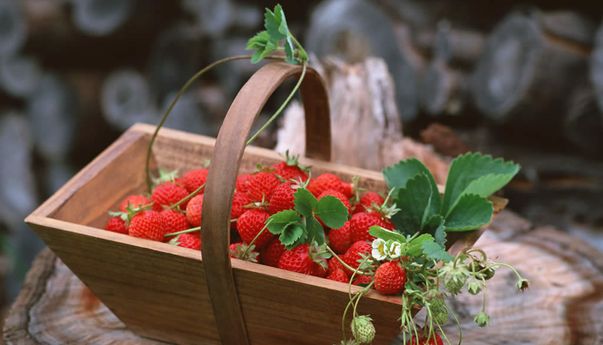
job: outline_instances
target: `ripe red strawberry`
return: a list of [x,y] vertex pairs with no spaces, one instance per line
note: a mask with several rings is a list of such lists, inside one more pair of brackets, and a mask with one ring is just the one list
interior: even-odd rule
[[352,283],[354,285],[365,286],[371,283],[372,279],[372,277],[367,275],[356,275]]
[[121,202],[119,206],[119,210],[122,212],[127,212],[128,207],[131,209],[137,208],[146,205],[153,203],[150,199],[143,195],[131,195],[129,196],[128,196]]
[[384,198],[376,192],[369,191],[364,193],[357,204],[356,204],[354,208],[353,213],[366,212],[374,205],[381,206],[384,202]]
[[185,230],[189,228],[189,224],[185,215],[180,212],[170,209],[166,209],[160,212],[163,219],[165,226],[165,232],[167,233],[180,231]]
[[136,237],[158,241],[162,241],[164,239],[165,229],[163,218],[159,212],[150,210],[140,212],[131,219],[129,227],[128,226],[129,235]]
[[443,345],[443,341],[439,334],[435,333],[435,337],[433,337],[428,340],[424,339],[427,338],[424,336],[420,336],[417,340],[417,338],[414,334],[410,340],[409,345]]
[[294,208],[294,195],[295,191],[289,183],[282,183],[275,188],[269,201],[269,213],[272,214],[285,210],[292,209]]
[[279,268],[295,272],[306,274],[311,274],[313,271],[315,262],[310,255],[309,250],[309,244],[302,244],[290,250],[284,252],[279,260],[278,265]]
[[349,278],[346,272],[342,269],[339,269],[339,268],[329,273],[329,275],[325,278],[332,280],[347,283],[349,279]]
[[[165,182],[155,187],[151,197],[154,203],[159,206],[169,206],[174,204],[178,202],[184,198],[189,194],[185,188],[174,183],[170,182]],[[187,202],[183,202],[180,206],[182,210],[186,209]]]
[[352,196],[351,189],[351,184],[344,182],[337,176],[333,174],[329,173],[324,173],[310,180],[307,189],[316,197],[320,196],[324,192],[328,190],[335,190],[343,194],[348,198]]
[[406,273],[405,269],[401,267],[399,263],[394,261],[390,261],[382,264],[375,270],[374,281],[375,281],[374,288],[382,294],[389,295],[399,294],[403,291],[406,280]]
[[338,229],[331,229],[328,235],[329,243],[329,247],[338,254],[345,253],[352,244],[350,222],[346,221],[342,227]]
[[189,201],[186,208],[186,218],[191,226],[195,227],[201,225],[202,219],[203,194],[197,195],[191,199]]
[[251,174],[242,174],[238,176],[237,175],[236,184],[236,188],[235,186],[236,191],[243,193],[247,193],[248,189],[248,183],[249,179],[251,176]]
[[350,266],[356,269],[359,265],[359,262],[362,258],[362,254],[370,254],[372,247],[370,242],[366,241],[358,241],[354,242],[342,257],[343,261]]
[[326,277],[328,274],[328,270],[322,265],[316,262],[314,262],[311,275],[319,277]]
[[350,221],[351,233],[351,238],[353,242],[364,240],[370,241],[375,238],[369,234],[369,230],[371,226],[377,225],[387,229],[393,229],[393,225],[387,220],[383,218],[379,213],[375,212],[360,212],[353,215]]
[[280,183],[278,179],[274,174],[266,172],[259,172],[250,176],[247,181],[247,195],[251,201],[258,201],[269,200],[271,196],[273,191]]
[[328,273],[331,273],[338,269],[340,269],[344,270],[344,267],[338,259],[334,257],[333,257],[327,260],[328,267]]
[[251,202],[245,193],[239,192],[238,190],[234,192],[231,211],[231,219],[236,219],[242,215],[242,214],[247,210],[243,207]]
[[249,209],[242,214],[238,219],[236,224],[237,230],[243,242],[250,244],[252,240],[256,237],[260,231],[264,230],[262,234],[258,236],[258,237],[253,244],[260,250],[271,241],[274,236],[266,229],[264,229],[265,223],[269,216],[268,212],[258,209]]
[[178,235],[178,236],[177,242],[176,240],[178,246],[197,250],[201,249],[201,246],[202,242],[201,238],[198,234],[192,233],[185,233]]
[[255,249],[255,245],[248,246],[247,244],[239,242],[234,243],[230,244],[229,249],[229,253],[230,257],[239,259],[252,262],[256,262],[259,254]]
[[323,192],[316,198],[319,199],[319,200],[325,196],[332,196],[340,200],[346,207],[348,211],[348,215],[351,214],[351,206],[348,198],[342,193],[336,190],[327,190]]
[[109,218],[105,226],[105,229],[109,231],[125,234],[128,234],[128,230],[126,226],[125,222],[121,217],[117,216],[118,217],[113,217]]
[[275,238],[269,242],[267,246],[261,251],[260,258],[261,263],[273,267],[277,267],[280,258],[287,248],[283,245],[278,238]]
[[208,170],[204,168],[200,168],[202,169],[197,169],[189,171],[182,176],[179,181],[189,193],[191,193],[206,183],[207,176],[208,174]]
[[297,156],[290,156],[287,152],[286,156],[286,160],[272,165],[271,168],[274,169],[274,173],[279,176],[286,181],[297,180],[305,181],[309,178],[303,168],[299,165]]

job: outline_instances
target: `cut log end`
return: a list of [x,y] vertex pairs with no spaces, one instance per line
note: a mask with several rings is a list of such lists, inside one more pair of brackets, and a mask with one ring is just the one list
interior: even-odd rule
[[151,98],[149,88],[146,79],[136,71],[127,69],[125,70],[119,70],[109,75],[103,84],[101,94],[101,105],[104,117],[109,123],[118,128],[125,129],[137,122],[150,119],[150,114],[152,110]]
[[111,33],[125,23],[133,12],[135,5],[134,0],[73,0],[73,10],[72,15],[75,26],[81,31],[86,34],[94,36],[103,36]]

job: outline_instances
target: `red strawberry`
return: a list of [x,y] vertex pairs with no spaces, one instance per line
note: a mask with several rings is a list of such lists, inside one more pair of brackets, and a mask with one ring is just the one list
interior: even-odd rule
[[350,221],[351,233],[351,238],[353,242],[364,240],[370,240],[375,239],[369,232],[370,227],[375,225],[383,227],[387,229],[393,229],[393,225],[387,220],[383,218],[379,213],[373,212],[368,213],[366,212],[360,212],[353,215]]
[[118,217],[113,217],[109,218],[105,226],[105,229],[109,231],[125,234],[128,234],[128,230],[126,226],[125,222],[121,217],[117,216]]
[[201,249],[201,247],[202,241],[200,236],[196,234],[190,233],[186,233],[178,235],[178,238],[176,242],[178,246],[197,250]]
[[238,176],[237,175],[236,184],[236,188],[235,186],[236,191],[243,193],[247,193],[248,189],[248,183],[249,179],[251,176],[251,174],[242,174]]
[[265,211],[257,209],[249,209],[242,214],[238,219],[236,224],[237,230],[242,240],[249,245],[259,232],[263,230],[263,233],[257,238],[253,244],[259,249],[262,249],[274,236],[266,229],[264,229],[265,223],[270,215]]
[[339,269],[339,268],[329,273],[329,275],[325,278],[332,280],[347,283],[349,279],[347,274],[343,269]]
[[353,213],[363,212],[367,212],[373,205],[381,206],[384,202],[384,198],[376,192],[369,191],[364,193],[357,204],[356,204],[354,208]]
[[160,212],[163,219],[165,226],[165,232],[167,233],[181,231],[189,228],[189,224],[185,215],[177,211],[169,209],[166,209]]
[[158,241],[162,241],[164,239],[165,229],[163,218],[159,212],[150,210],[148,211],[143,211],[134,216],[131,220],[128,230],[130,236]]
[[326,268],[322,265],[316,262],[314,262],[311,275],[319,277],[326,277],[328,273],[327,268]]
[[[157,186],[154,190],[151,197],[154,203],[158,206],[169,206],[174,204],[178,202],[184,198],[189,194],[185,188],[174,183],[170,182],[166,182]],[[180,205],[180,209],[185,210],[187,202],[185,202]]]
[[279,268],[295,272],[306,274],[310,274],[313,272],[315,263],[310,255],[309,250],[309,244],[303,244],[298,246],[291,250],[288,250],[284,252],[279,260],[278,265]]
[[269,200],[271,196],[273,191],[280,183],[278,179],[274,174],[266,172],[259,172],[250,176],[247,181],[247,195],[251,201],[258,201]]
[[352,244],[350,222],[346,221],[342,227],[338,229],[331,229],[328,235],[329,243],[330,248],[338,254],[345,253]]
[[351,206],[348,198],[342,193],[336,190],[326,190],[319,195],[317,199],[321,200],[320,199],[325,196],[332,196],[340,200],[346,207],[348,211],[348,215],[351,214]]
[[203,168],[201,169],[197,169],[189,171],[182,176],[179,181],[185,188],[190,194],[197,189],[205,184],[207,178],[208,170]]
[[425,339],[425,336],[420,336],[417,340],[417,338],[414,334],[410,340],[409,345],[443,345],[443,341],[439,334],[435,333],[435,337],[432,337],[428,340]]
[[131,195],[127,197],[120,203],[119,208],[120,212],[127,212],[128,207],[131,209],[137,208],[146,205],[153,203],[150,199],[143,195]]
[[234,243],[230,244],[229,249],[229,253],[230,257],[239,259],[252,262],[256,262],[259,254],[255,249],[255,245],[248,246],[247,244],[239,242]]
[[359,262],[362,258],[361,254],[369,254],[372,249],[371,243],[367,241],[358,241],[354,242],[342,257],[343,261],[350,266],[355,269],[359,267]]
[[286,152],[286,160],[272,165],[271,168],[274,169],[274,173],[279,176],[286,181],[297,180],[306,181],[308,177],[306,173],[303,168],[299,165],[297,156],[291,156]]
[[274,238],[261,252],[260,258],[262,263],[269,266],[276,267],[278,266],[279,259],[286,249],[283,245],[278,238]]
[[356,275],[354,279],[352,284],[354,285],[365,286],[371,283],[372,279],[372,277],[371,276],[363,275]]
[[289,183],[282,183],[275,188],[269,201],[269,209],[270,215],[284,210],[293,209],[294,207],[294,195],[295,191]]
[[327,261],[328,265],[328,273],[331,273],[338,269],[344,269],[344,267],[338,259],[334,257],[332,257]]
[[375,281],[374,288],[382,294],[389,295],[399,294],[403,291],[406,280],[406,272],[404,268],[402,268],[398,262],[390,261],[382,264],[375,270],[374,281]]
[[191,226],[195,227],[201,225],[202,219],[203,194],[197,195],[190,200],[189,201],[186,208],[186,218]]
[[240,216],[247,210],[243,207],[251,202],[245,193],[239,192],[238,190],[234,192],[231,211],[231,219],[236,219],[240,217]]
[[329,173],[324,173],[311,180],[310,181],[307,188],[315,197],[317,197],[324,192],[328,190],[335,190],[345,195],[348,199],[352,197],[352,184],[343,181],[337,176],[333,174]]

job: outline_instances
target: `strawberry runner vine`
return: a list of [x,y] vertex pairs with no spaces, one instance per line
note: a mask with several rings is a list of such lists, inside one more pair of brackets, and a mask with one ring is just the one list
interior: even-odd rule
[[[516,277],[516,287],[522,291],[529,284],[514,267],[491,259],[480,248],[466,248],[453,256],[446,251],[448,234],[478,230],[492,221],[494,209],[489,197],[507,184],[519,170],[519,165],[477,153],[469,153],[452,160],[443,195],[439,190],[430,171],[417,159],[407,159],[384,169],[383,174],[387,187],[385,196],[358,187],[362,181],[344,182],[337,176],[327,173],[312,177],[310,168],[300,166],[296,157],[287,155],[285,161],[268,167],[260,167],[256,173],[239,175],[232,206],[231,221],[241,241],[230,245],[231,256],[296,272],[314,275],[348,283],[349,301],[342,309],[341,330],[341,344],[370,344],[377,332],[370,315],[359,314],[362,297],[371,291],[400,297],[400,328],[403,344],[451,344],[443,329],[444,323],[455,322],[460,327],[458,319],[446,303],[447,299],[464,292],[483,297],[482,308],[473,318],[480,328],[489,324],[486,302],[487,284],[499,268],[509,268]],[[157,179],[150,172],[150,157],[157,134],[179,99],[197,79],[215,67],[234,60],[250,60],[253,64],[265,60],[276,60],[303,66],[300,77],[289,95],[258,131],[247,140],[248,145],[277,118],[297,92],[306,74],[308,55],[300,43],[289,30],[283,9],[277,4],[273,10],[265,9],[264,29],[249,40],[247,46],[254,54],[226,57],[200,70],[182,87],[163,115],[149,143],[145,167],[148,195],[129,195],[119,207],[119,212],[110,212],[107,230],[195,249],[201,248],[203,194],[207,173],[206,168],[192,170],[180,177],[173,173],[161,173]],[[414,315],[417,310],[424,310],[420,320]],[[362,287],[352,293],[353,284]]]

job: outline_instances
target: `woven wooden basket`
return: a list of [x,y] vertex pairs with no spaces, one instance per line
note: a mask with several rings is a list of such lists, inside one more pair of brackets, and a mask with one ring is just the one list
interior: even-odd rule
[[[138,124],[131,128],[29,216],[26,221],[73,272],[131,329],[142,336],[180,344],[334,344],[340,340],[341,315],[348,300],[348,285],[338,282],[229,258],[228,254],[230,209],[236,176],[239,171],[252,171],[257,163],[272,164],[282,159],[276,152],[256,147],[244,147],[252,124],[273,91],[286,79],[301,74],[301,67],[278,63],[272,63],[260,68],[241,89],[232,104],[216,139],[165,129],[161,131],[153,150],[153,165],[169,169],[193,169],[211,158],[211,165],[204,198],[202,259],[200,252],[102,230],[109,209],[116,209],[119,202],[128,194],[144,192],[145,188],[144,166],[146,149],[155,127]],[[360,176],[361,186],[372,190],[386,191],[381,173],[330,163],[330,133],[328,99],[322,80],[314,70],[310,68],[301,87],[306,117],[306,150],[308,158],[302,159],[302,163],[313,167],[313,173],[332,172],[349,181],[354,176]],[[389,344],[399,330],[400,298],[370,293],[361,302],[359,312],[373,316],[377,331],[376,344]],[[454,247],[470,246],[479,235],[479,231],[457,240]],[[501,201],[494,203],[500,209]]]

